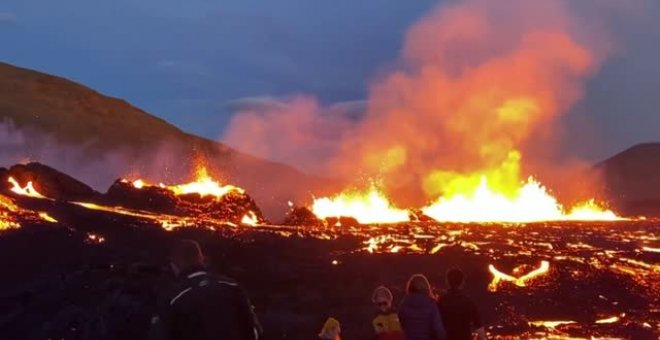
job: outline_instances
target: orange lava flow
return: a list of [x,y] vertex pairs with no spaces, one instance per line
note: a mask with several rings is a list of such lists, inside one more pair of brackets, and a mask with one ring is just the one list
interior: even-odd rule
[[10,198],[3,196],[5,195],[0,195],[0,231],[10,229],[18,228],[19,224],[14,220],[10,213],[17,212],[18,208]]
[[58,223],[58,220],[49,215],[48,213],[44,212],[39,212],[39,217],[43,219],[45,221],[53,223]]
[[28,181],[26,185],[23,188],[13,177],[9,177],[8,182],[12,184],[12,188],[10,190],[15,193],[24,196],[32,197],[37,198],[47,198],[47,197],[38,192],[33,186],[32,181]]
[[493,276],[493,280],[491,282],[488,287],[489,291],[497,291],[499,286],[500,282],[510,282],[519,287],[525,287],[527,284],[527,282],[537,277],[545,274],[549,272],[550,267],[550,263],[547,261],[542,261],[539,267],[519,277],[515,277],[504,273],[495,268],[493,264],[489,265],[489,270]]
[[574,324],[577,322],[573,321],[545,321],[541,320],[543,321],[529,321],[530,325],[538,327],[543,327],[553,329],[559,326],[569,324]]

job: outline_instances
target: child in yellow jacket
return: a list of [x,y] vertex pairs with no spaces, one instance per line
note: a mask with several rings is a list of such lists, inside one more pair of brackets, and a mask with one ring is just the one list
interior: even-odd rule
[[393,296],[390,290],[383,286],[379,286],[374,291],[372,297],[372,302],[376,305],[378,312],[372,322],[376,336],[375,337],[376,340],[403,340],[404,337],[399,320],[398,315],[392,306]]

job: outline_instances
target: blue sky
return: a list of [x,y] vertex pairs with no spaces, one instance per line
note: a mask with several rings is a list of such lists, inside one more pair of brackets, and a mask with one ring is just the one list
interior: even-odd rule
[[[88,0],[3,0],[0,4],[0,60],[73,79],[106,94],[123,98],[153,114],[160,116],[187,131],[218,140],[231,113],[232,103],[243,98],[270,96],[276,97],[299,93],[313,94],[324,104],[365,99],[368,82],[381,70],[396,60],[406,29],[437,2],[428,0],[408,1],[392,0],[328,1],[290,0],[271,1],[239,0],[139,0],[92,1]],[[575,109],[576,115],[568,119],[570,136],[576,146],[574,151],[587,158],[598,159],[638,142],[660,140],[660,25],[650,24],[616,29],[625,46],[589,84],[586,99]],[[592,127],[596,142],[582,140],[585,121]]]

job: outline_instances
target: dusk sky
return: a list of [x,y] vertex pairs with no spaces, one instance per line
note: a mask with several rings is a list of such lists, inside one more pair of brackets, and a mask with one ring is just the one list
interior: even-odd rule
[[[317,98],[323,105],[364,100],[367,95],[367,86],[377,73],[397,61],[406,29],[438,2],[429,0],[415,1],[385,0],[339,1],[311,1],[293,0],[271,1],[234,0],[217,1],[131,0],[100,1],[78,0],[3,0],[0,7],[0,61],[70,78],[108,95],[119,97],[188,131],[219,140],[237,102],[255,97],[277,98],[299,93]],[[585,100],[577,105],[567,120],[575,153],[595,161],[639,142],[660,141],[660,25],[647,18],[624,22],[610,19],[620,47],[598,74],[589,81]]]

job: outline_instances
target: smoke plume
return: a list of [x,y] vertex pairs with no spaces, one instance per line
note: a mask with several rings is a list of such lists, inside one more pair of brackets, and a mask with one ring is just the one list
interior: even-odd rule
[[[339,124],[317,113],[324,110],[310,98],[293,100],[286,111],[242,111],[234,117],[225,138],[228,143],[268,157],[293,163],[312,171],[321,171],[364,186],[364,178],[376,179],[398,201],[418,202],[475,188],[484,176],[491,187],[510,194],[529,174],[547,178],[550,173],[572,177],[577,169],[584,169],[584,163],[574,160],[559,164],[550,161],[560,143],[562,118],[584,95],[586,84],[617,47],[605,28],[612,12],[621,11],[621,6],[609,1],[600,2],[590,1],[576,5],[567,1],[507,1],[465,0],[437,7],[408,30],[397,67],[382,74],[371,84],[364,117],[358,121],[343,121]],[[331,132],[338,127],[351,133],[333,134],[337,147],[319,137],[322,130],[309,126],[324,126]],[[570,187],[577,181],[556,180],[552,183]]]

